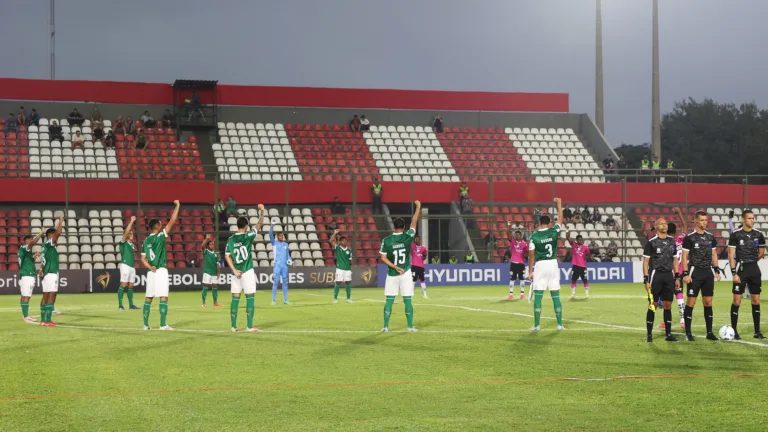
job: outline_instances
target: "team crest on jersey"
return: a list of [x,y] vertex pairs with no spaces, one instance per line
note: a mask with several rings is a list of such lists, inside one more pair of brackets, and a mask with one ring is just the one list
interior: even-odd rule
[[744,245],[744,241],[742,240],[740,240],[740,245]]
[[694,246],[694,248],[699,248],[699,244],[697,243],[695,243]]
[[661,248],[657,248],[656,253],[661,253]]

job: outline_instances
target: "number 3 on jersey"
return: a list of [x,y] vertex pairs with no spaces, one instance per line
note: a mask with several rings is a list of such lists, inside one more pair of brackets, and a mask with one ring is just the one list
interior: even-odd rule
[[399,249],[394,251],[393,252],[395,260],[394,265],[396,266],[400,266],[405,264],[406,260],[406,251],[403,249]]
[[547,251],[547,257],[551,257],[553,253],[553,249],[551,244],[546,244],[545,247]]

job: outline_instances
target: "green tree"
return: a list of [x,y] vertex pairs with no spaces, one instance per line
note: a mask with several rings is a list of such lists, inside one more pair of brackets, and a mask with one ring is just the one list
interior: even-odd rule
[[627,169],[639,169],[643,158],[645,157],[652,158],[650,148],[650,144],[646,143],[637,145],[622,143],[621,146],[614,148],[615,152],[627,162]]

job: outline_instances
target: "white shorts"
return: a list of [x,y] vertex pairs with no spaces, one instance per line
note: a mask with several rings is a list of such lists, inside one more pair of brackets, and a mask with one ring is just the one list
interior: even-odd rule
[[56,273],[50,273],[45,275],[42,281],[42,289],[44,293],[49,292],[58,292],[59,279],[59,275]]
[[399,294],[403,296],[413,296],[414,290],[414,282],[410,271],[407,271],[401,275],[395,276],[387,275],[385,285],[385,296],[397,296]]
[[547,289],[551,291],[560,291],[560,275],[558,263],[556,260],[535,261],[533,272],[534,274],[534,278],[532,282],[532,289],[535,291],[543,291]]
[[36,278],[32,276],[24,276],[20,279],[19,283],[21,295],[23,297],[31,297],[36,283]]
[[231,293],[236,294],[245,293],[246,295],[255,294],[256,290],[256,279],[254,269],[250,269],[240,275],[242,276],[239,278],[233,276],[231,284]]
[[154,272],[147,272],[147,278],[146,297],[153,298],[164,297],[168,297],[169,289],[168,272],[166,268],[159,268]]
[[342,270],[337,268],[335,272],[335,281],[338,282],[351,282],[352,280],[352,274],[351,270]]
[[202,283],[204,285],[217,285],[220,283],[218,275],[210,275],[206,273],[203,274]]
[[135,267],[131,266],[122,263],[119,264],[120,276],[120,283],[128,283],[133,284],[135,276]]

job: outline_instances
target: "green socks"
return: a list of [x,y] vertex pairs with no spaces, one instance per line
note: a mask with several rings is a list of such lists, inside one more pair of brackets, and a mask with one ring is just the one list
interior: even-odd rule
[[29,303],[27,302],[21,302],[21,308],[23,315],[24,318],[27,318],[29,315]]
[[134,307],[133,296],[134,292],[133,288],[128,288],[126,292],[127,292],[127,296],[129,304],[130,307]]
[[543,291],[535,291],[534,294],[535,298],[534,299],[534,326],[539,328],[540,324],[541,311],[542,309]]
[[408,296],[404,296],[403,299],[405,306],[405,313],[406,315],[408,328],[413,328],[413,312],[412,297]]
[[143,308],[143,312],[144,326],[149,326],[149,317],[151,309],[151,302],[149,302],[145,301]]
[[386,301],[384,309],[384,327],[388,327],[393,305],[395,300],[395,296],[386,296]]
[[550,291],[553,302],[557,323],[560,326],[562,326],[562,308],[559,291]]
[[45,304],[41,304],[40,307],[41,314],[40,317],[40,322],[47,322],[46,317],[47,319],[47,305]]
[[118,301],[119,307],[123,308],[123,303],[124,289],[121,285],[118,289],[117,293],[118,295]]
[[216,287],[212,287],[212,296],[214,303],[218,303],[218,288]]
[[240,298],[239,296],[233,296],[232,299],[230,314],[231,320],[231,327],[236,329],[237,325],[237,317]]
[[202,288],[201,294],[202,298],[202,304],[204,304],[206,303],[208,287],[204,285]]
[[334,300],[337,300],[338,295],[340,288],[339,284],[337,282],[334,286],[333,292],[333,296]]
[[351,285],[347,283],[345,286],[346,294],[347,301],[351,299]]
[[246,294],[246,303],[247,325],[248,330],[253,327],[253,323],[255,303],[254,294]]
[[166,318],[167,318],[168,306],[168,301],[166,300],[160,300],[159,310],[160,312],[160,326],[163,327],[167,325]]

